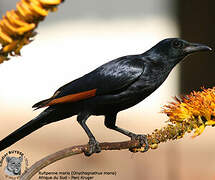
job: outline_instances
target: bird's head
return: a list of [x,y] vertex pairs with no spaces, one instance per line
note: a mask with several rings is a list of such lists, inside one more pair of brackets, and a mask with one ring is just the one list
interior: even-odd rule
[[176,64],[181,60],[188,55],[196,52],[205,51],[209,51],[213,50],[209,47],[205,45],[196,43],[191,43],[181,39],[177,38],[169,38],[161,41],[153,47],[148,51],[146,52],[150,57],[151,58],[155,60],[159,60],[171,62],[175,64]]

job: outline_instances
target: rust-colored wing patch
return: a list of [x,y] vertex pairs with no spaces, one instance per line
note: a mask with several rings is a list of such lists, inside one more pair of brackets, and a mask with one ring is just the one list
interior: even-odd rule
[[62,97],[54,99],[47,103],[44,107],[46,106],[50,106],[55,104],[66,103],[74,102],[79,101],[85,99],[87,99],[96,95],[96,89],[91,90],[87,91],[86,91],[74,94],[69,95]]

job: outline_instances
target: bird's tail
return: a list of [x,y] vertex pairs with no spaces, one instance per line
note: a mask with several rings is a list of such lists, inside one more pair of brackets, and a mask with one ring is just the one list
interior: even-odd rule
[[52,115],[53,110],[48,108],[49,109],[47,109],[41,113],[36,117],[18,129],[13,132],[2,140],[0,142],[0,151],[4,150],[5,149],[21,139],[33,132],[45,125],[49,123],[49,120]]

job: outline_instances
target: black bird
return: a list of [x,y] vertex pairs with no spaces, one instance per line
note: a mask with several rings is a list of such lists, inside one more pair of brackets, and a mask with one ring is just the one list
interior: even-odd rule
[[101,151],[98,143],[86,124],[88,117],[92,115],[105,115],[105,125],[106,127],[117,131],[131,138],[140,140],[141,144],[146,144],[146,151],[148,148],[148,144],[145,135],[138,135],[116,126],[116,121],[117,113],[135,105],[147,97],[159,87],[165,80],[175,65],[181,61],[186,56],[195,52],[212,50],[211,48],[202,44],[190,43],[184,40],[177,38],[170,38],[161,41],[143,54],[124,56],[111,61],[101,66],[89,73],[63,86],[56,91],[52,97],[35,104],[33,108],[49,107],[36,117],[9,135],[0,142],[0,151],[8,147],[43,126],[72,116],[77,115],[77,120],[88,135],[89,139],[90,150],[84,154],[86,155],[90,155]]

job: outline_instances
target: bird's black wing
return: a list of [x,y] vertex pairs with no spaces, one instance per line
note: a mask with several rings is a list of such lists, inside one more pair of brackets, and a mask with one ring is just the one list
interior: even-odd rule
[[142,73],[143,73],[144,65],[143,61],[136,55],[131,56],[125,56],[109,62],[99,67],[93,71],[65,85],[58,89],[50,99],[45,100],[38,103],[32,106],[38,108],[48,106],[55,104],[62,103],[74,102],[93,97],[94,96],[98,96],[107,94],[111,94],[124,88],[128,86],[139,78]]

